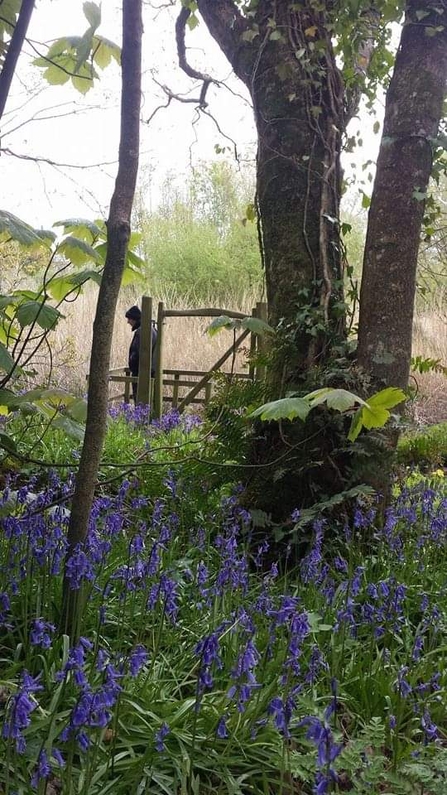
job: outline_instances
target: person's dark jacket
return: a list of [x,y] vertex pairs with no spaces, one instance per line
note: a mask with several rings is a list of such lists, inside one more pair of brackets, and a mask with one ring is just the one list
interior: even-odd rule
[[[140,342],[141,336],[141,328],[139,324],[134,330],[131,344],[129,349],[128,366],[132,376],[136,377],[139,373]],[[151,376],[154,377],[156,364],[156,346],[158,334],[154,326],[152,324],[152,363]]]

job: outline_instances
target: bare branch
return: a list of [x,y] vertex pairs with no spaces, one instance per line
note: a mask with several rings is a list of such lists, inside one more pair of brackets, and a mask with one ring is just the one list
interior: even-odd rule
[[[183,6],[177,18],[175,28],[178,58],[180,67],[188,76],[194,79],[202,81],[202,87],[198,103],[199,107],[206,107],[206,95],[209,85],[213,83],[219,86],[219,82],[208,75],[197,70],[188,63],[186,55],[186,27],[187,21],[191,14],[190,9]],[[179,100],[182,101],[195,101],[193,100]]]
[[104,166],[115,165],[117,161],[107,161],[91,164],[80,164],[60,163],[44,157],[21,154],[13,151],[9,147],[1,148],[0,146],[0,154],[4,153],[19,159],[30,161],[37,163],[45,163],[52,166],[62,168],[68,168],[84,170],[90,168],[99,168]]

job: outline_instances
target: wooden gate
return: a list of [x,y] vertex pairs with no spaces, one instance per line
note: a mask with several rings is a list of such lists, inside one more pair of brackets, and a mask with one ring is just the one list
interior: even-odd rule
[[[214,318],[224,315],[233,319],[242,319],[247,316],[242,313],[219,308],[206,308],[179,310],[165,308],[163,302],[158,302],[157,317],[157,358],[154,378],[151,377],[152,363],[152,332],[153,302],[151,297],[143,296],[141,310],[142,314],[141,323],[139,378],[133,378],[127,368],[120,368],[110,371],[108,379],[112,382],[124,383],[124,393],[113,398],[129,402],[132,382],[137,381],[137,403],[153,406],[153,417],[158,418],[162,415],[164,401],[169,402],[182,413],[189,404],[206,403],[211,399],[213,375],[220,370],[226,361],[233,356],[250,335],[250,360],[258,348],[262,348],[262,339],[248,330],[243,330],[221,357],[206,371],[163,369],[163,358],[164,325],[167,319],[178,317],[205,317]],[[251,360],[248,373],[237,372],[232,374],[233,378],[253,380],[261,378],[264,374],[262,365],[255,368]],[[258,302],[252,311],[252,316],[267,320],[267,305],[263,302]],[[164,394],[164,386],[173,392],[169,395]],[[188,389],[187,393],[181,396],[180,389]]]

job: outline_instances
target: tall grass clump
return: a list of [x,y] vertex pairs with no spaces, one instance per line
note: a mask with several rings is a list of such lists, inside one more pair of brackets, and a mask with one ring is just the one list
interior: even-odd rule
[[[44,480],[40,472],[8,482],[0,496],[3,531],[0,540],[0,784],[2,793],[144,793],[215,794],[373,792],[441,794],[446,783],[445,718],[447,603],[445,578],[447,522],[447,499],[427,484],[400,493],[380,525],[373,505],[359,505],[351,521],[336,532],[321,519],[314,523],[305,556],[296,564],[293,546],[300,543],[298,509],[289,519],[290,542],[278,560],[270,538],[253,544],[250,514],[240,506],[237,485],[217,487],[204,476],[193,479],[189,465],[207,462],[207,430],[170,419],[153,427],[122,411],[115,422],[117,435],[141,433],[148,464],[101,488],[92,509],[88,540],[66,560],[66,573],[72,588],[80,590],[85,604],[81,637],[71,645],[58,626],[72,475],[52,472]],[[153,468],[159,473],[155,480],[145,473]],[[172,455],[180,447],[183,464]],[[157,446],[157,461],[150,453]]]

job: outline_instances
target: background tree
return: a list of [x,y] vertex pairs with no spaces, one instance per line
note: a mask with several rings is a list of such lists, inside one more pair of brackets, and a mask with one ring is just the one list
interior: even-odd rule
[[[107,224],[107,255],[99,291],[94,323],[89,375],[89,387],[85,435],[76,480],[67,539],[69,556],[82,547],[87,535],[91,510],[105,434],[108,408],[108,376],[113,328],[117,300],[123,274],[130,235],[130,222],[138,170],[141,79],[142,0],[123,0],[123,19],[121,129],[118,171]],[[75,636],[81,617],[80,613],[82,606],[79,591],[71,590],[67,578],[64,583],[64,602],[61,629]]]

